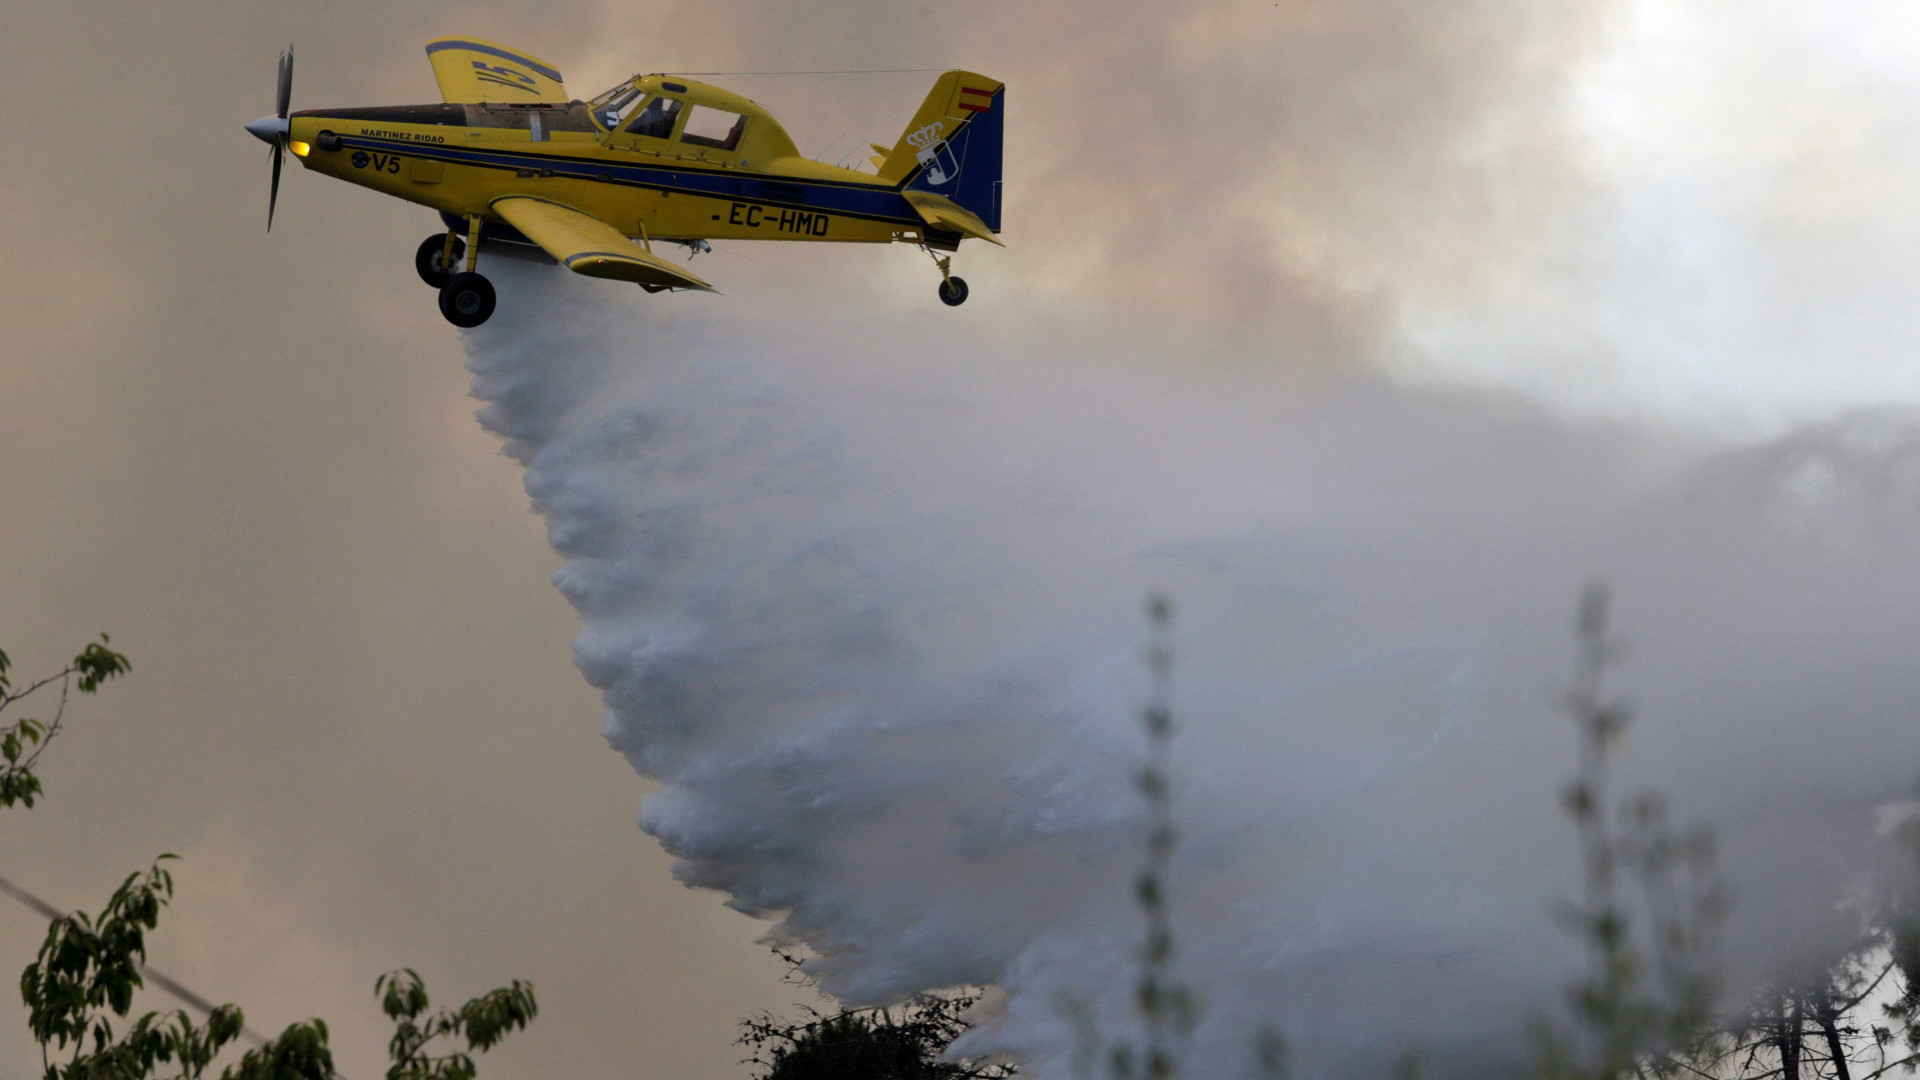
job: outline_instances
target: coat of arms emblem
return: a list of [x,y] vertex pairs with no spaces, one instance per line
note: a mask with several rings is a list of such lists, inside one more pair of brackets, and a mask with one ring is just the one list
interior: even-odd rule
[[937,187],[947,184],[957,176],[959,168],[954,158],[949,144],[943,137],[943,125],[937,123],[927,125],[907,135],[906,140],[916,151],[916,158],[925,171],[925,176],[929,185]]

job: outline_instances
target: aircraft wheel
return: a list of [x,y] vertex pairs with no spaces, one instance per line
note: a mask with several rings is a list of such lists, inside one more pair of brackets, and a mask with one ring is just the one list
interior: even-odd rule
[[942,302],[949,306],[957,307],[966,301],[969,293],[967,283],[961,277],[954,276],[944,279],[939,287],[939,295]]
[[[436,234],[423,241],[416,252],[416,269],[423,282],[440,289],[456,271],[442,265],[442,258],[445,247],[445,234]],[[453,259],[455,268],[460,265],[465,253],[465,241],[456,238],[453,247]]]
[[495,309],[496,295],[491,283],[482,275],[472,272],[454,273],[440,290],[439,305],[442,313],[453,325],[464,328],[476,327],[486,322]]

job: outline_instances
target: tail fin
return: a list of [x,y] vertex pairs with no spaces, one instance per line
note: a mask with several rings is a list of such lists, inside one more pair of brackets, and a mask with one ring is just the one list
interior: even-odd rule
[[912,190],[928,191],[944,196],[980,218],[994,233],[1000,231],[1000,201],[1004,122],[1004,83],[971,72],[955,70],[941,75],[904,133],[879,167],[878,176]]

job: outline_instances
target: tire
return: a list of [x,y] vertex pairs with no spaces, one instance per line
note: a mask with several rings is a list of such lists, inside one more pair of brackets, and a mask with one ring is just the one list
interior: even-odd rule
[[439,300],[440,310],[450,323],[460,328],[473,328],[485,323],[494,311],[496,303],[496,293],[490,282],[479,273],[463,272],[451,275],[441,290]]
[[[423,241],[417,251],[415,260],[417,273],[424,282],[437,289],[443,287],[455,271],[441,266],[441,259],[445,246],[445,234],[436,234]],[[460,264],[465,252],[465,242],[456,237],[453,247],[453,259],[456,266]]]
[[950,307],[957,307],[965,302],[969,294],[968,287],[964,279],[954,276],[943,280],[938,289],[940,300]]

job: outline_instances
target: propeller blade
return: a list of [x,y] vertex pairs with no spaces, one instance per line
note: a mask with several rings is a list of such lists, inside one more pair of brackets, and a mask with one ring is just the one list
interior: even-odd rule
[[286,50],[280,55],[277,84],[276,109],[277,116],[283,119],[288,117],[290,103],[294,56],[294,46],[290,43]]
[[276,92],[276,116],[282,123],[271,139],[271,180],[267,228],[270,233],[276,205],[285,154],[288,144],[288,135],[285,123],[289,115],[294,57],[294,48],[291,43],[279,56]]
[[272,160],[272,176],[270,190],[269,215],[266,229],[270,232],[277,198],[277,192],[281,176],[283,160],[282,145],[276,145],[270,149]]

